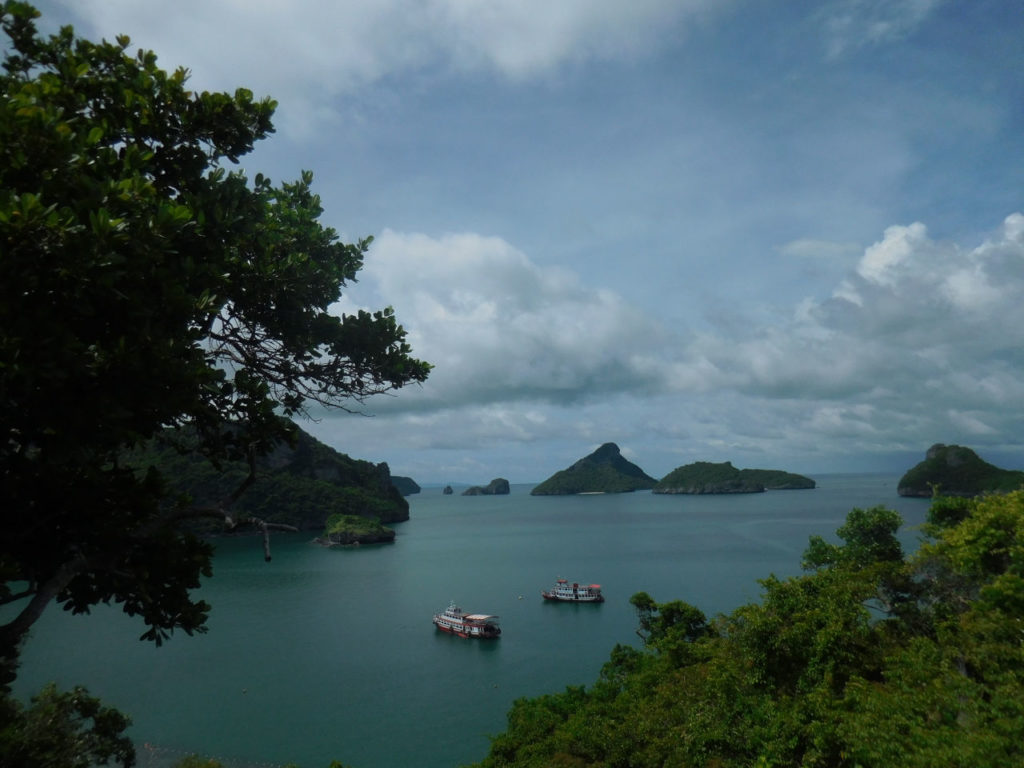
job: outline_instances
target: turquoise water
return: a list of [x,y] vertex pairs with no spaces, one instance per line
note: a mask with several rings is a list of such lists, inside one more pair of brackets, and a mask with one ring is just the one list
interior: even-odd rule
[[[80,618],[50,608],[26,646],[16,690],[24,696],[51,679],[63,687],[79,684],[132,716],[141,766],[157,766],[193,751],[215,756],[232,766],[298,764],[304,768],[323,768],[334,758],[356,768],[411,766],[447,768],[482,759],[513,700],[593,682],[615,643],[637,644],[636,617],[627,599],[642,589],[659,601],[685,599],[711,615],[759,598],[758,577],[799,573],[799,559],[811,534],[831,536],[851,508],[883,504],[902,513],[909,526],[922,522],[929,502],[896,496],[897,476],[838,475],[817,477],[818,489],[737,496],[660,496],[647,493],[602,496],[530,497],[530,485],[514,485],[510,496],[444,496],[435,488],[410,497],[411,520],[398,525],[395,544],[329,551],[311,544],[307,533],[274,537],[274,561],[263,563],[261,543],[252,537],[220,540],[213,574],[198,594],[214,606],[206,635],[177,635],[161,649],[136,641],[144,626],[111,607]],[[465,640],[434,631],[430,618],[452,599],[469,611],[499,614],[504,633],[498,641]],[[601,583],[607,602],[597,605],[552,604],[539,596],[558,577]],[[913,548],[917,534],[907,529],[904,542]]]

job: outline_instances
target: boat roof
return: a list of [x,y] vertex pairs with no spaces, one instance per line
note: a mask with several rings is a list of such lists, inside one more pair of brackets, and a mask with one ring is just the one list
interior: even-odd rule
[[482,621],[492,619],[498,619],[498,616],[494,615],[478,614],[465,614],[464,619]]

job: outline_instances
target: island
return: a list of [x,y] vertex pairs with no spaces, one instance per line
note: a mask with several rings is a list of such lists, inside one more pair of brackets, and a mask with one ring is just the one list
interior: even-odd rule
[[565,469],[558,472],[531,490],[531,495],[563,495],[630,492],[638,490],[651,490],[658,481],[645,473],[641,468],[622,457],[619,447],[614,443],[605,443],[592,453]]
[[403,476],[392,475],[391,478],[392,485],[400,492],[402,496],[407,496],[420,493],[421,488],[412,478]]
[[[409,504],[395,485],[387,464],[355,459],[332,449],[296,426],[293,444],[282,443],[267,455],[258,459],[255,483],[238,500],[232,510],[238,516],[253,516],[269,522],[290,525],[300,530],[322,531],[329,517],[335,514],[359,516],[390,523],[409,520]],[[198,454],[177,451],[178,444],[187,445],[192,438],[187,429],[166,430],[151,443],[124,456],[123,463],[143,472],[150,466],[156,466],[167,480],[172,495],[183,494],[191,497],[196,506],[218,503],[240,485],[248,473],[248,467],[243,461],[223,462],[219,470]],[[195,532],[203,535],[217,533],[223,528],[220,524],[199,520],[191,525]]]
[[658,482],[651,492],[658,494],[715,494],[760,493],[766,490],[801,489],[816,488],[816,482],[804,476],[779,470],[749,469],[737,469],[729,461],[718,463],[700,461],[676,468]]
[[491,495],[508,495],[510,492],[510,485],[508,480],[503,478],[495,478],[486,486],[472,486],[463,491],[462,496]]
[[937,443],[927,450],[925,459],[906,472],[898,483],[897,492],[902,497],[932,497],[936,491],[945,496],[971,497],[986,493],[1006,493],[1024,487],[1024,472],[999,468],[981,459],[972,449],[960,446]]
[[342,546],[356,546],[375,543],[392,543],[395,538],[395,531],[384,526],[377,520],[356,515],[334,514],[328,518],[322,535],[316,539],[317,543],[327,547]]
[[442,491],[443,495],[451,495],[453,494],[453,490],[451,485],[446,485]]

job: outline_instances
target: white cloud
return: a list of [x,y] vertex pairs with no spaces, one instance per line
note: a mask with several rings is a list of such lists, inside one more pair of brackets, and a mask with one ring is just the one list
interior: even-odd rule
[[945,0],[832,0],[819,11],[828,56],[834,58],[840,56],[852,49],[898,41],[913,33]]
[[[569,403],[622,391],[637,392],[664,390],[672,355],[665,342],[666,335],[651,318],[626,304],[614,291],[589,289],[572,273],[556,267],[540,267],[502,239],[465,233],[436,238],[386,231],[374,242],[361,278],[394,305],[416,354],[435,366],[427,385],[392,406],[436,407],[531,400]],[[342,312],[353,308],[345,301]]]
[[[972,248],[930,240],[922,224],[890,227],[829,299],[801,301],[788,324],[696,334],[662,328],[652,319],[658,308],[634,309],[612,291],[590,289],[566,269],[539,266],[503,239],[466,233],[438,238],[385,231],[372,247],[361,285],[375,288],[394,305],[417,354],[438,366],[424,387],[383,402],[379,411],[390,418],[409,419],[399,429],[436,448],[459,443],[483,448],[499,440],[526,445],[571,435],[582,441],[660,439],[673,446],[704,445],[704,458],[728,459],[728,450],[769,457],[781,443],[814,453],[816,445],[841,443],[851,451],[984,439],[1011,442],[1024,417],[1018,406],[1024,399],[1024,314],[1016,298],[1024,294],[1024,226],[1016,213],[984,243]],[[976,286],[989,286],[984,303],[976,300],[979,288],[963,293],[964,272]],[[859,304],[836,297],[856,291]],[[453,419],[463,424],[455,433],[447,426]]]
[[135,45],[156,51],[164,68],[189,67],[195,88],[231,91],[243,84],[259,96],[271,95],[285,106],[278,115],[284,129],[300,134],[337,117],[327,105],[332,98],[398,76],[429,69],[481,71],[512,79],[545,76],[568,62],[626,57],[650,50],[671,37],[688,18],[722,6],[710,0],[559,0],[492,0],[484,4],[467,0],[308,0],[300,4],[252,0],[179,0],[172,11],[152,0],[52,0],[87,25],[78,32],[109,38],[128,33]]

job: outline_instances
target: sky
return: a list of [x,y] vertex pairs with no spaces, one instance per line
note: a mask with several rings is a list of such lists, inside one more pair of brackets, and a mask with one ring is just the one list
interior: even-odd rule
[[435,365],[428,381],[368,401],[363,414],[320,413],[300,426],[343,454],[380,463],[421,483],[539,482],[609,441],[656,479],[691,461],[730,461],[737,467],[782,469],[810,475],[837,472],[905,472],[935,443],[966,445],[999,466],[1024,470],[1024,14],[1018,0],[298,0],[176,0],[45,0],[41,28],[69,24],[89,40],[127,34],[167,69],[188,68],[194,89],[230,91],[240,86],[278,101],[274,134],[241,162],[246,172],[289,182],[309,168],[325,210],[321,221],[347,241],[375,237],[358,281],[348,287],[334,311],[394,307],[417,357]]

